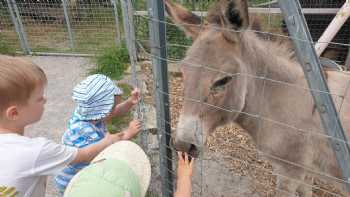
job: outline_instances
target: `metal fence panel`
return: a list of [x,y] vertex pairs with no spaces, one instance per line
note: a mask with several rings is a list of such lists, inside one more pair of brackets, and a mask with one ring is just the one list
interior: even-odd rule
[[10,9],[9,5],[8,5],[7,1],[3,0],[4,1],[0,1],[0,19],[1,17],[0,26],[0,43],[1,47],[6,48],[10,47],[14,50],[21,50],[21,45],[19,39],[19,38],[16,32],[15,27],[11,18]]
[[[120,27],[116,27],[119,19],[115,12],[121,7],[117,4],[113,5],[110,1],[101,0],[87,1],[63,0],[55,0],[29,1],[17,0],[16,3],[23,26],[27,35],[28,44],[33,52],[74,53],[88,53],[92,54],[104,48],[114,46],[120,42]],[[9,23],[10,15],[7,9],[6,2],[2,1],[1,12],[3,18],[2,23],[2,33],[5,38],[9,37],[9,43],[13,35],[13,28],[11,23]]]

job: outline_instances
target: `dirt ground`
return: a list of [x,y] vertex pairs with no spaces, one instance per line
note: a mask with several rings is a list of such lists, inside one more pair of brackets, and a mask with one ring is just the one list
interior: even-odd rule
[[[44,70],[48,78],[48,85],[46,91],[47,103],[45,107],[45,111],[43,115],[42,120],[26,129],[26,135],[34,137],[41,136],[51,139],[59,143],[62,135],[66,127],[67,120],[74,109],[74,104],[71,98],[71,91],[75,84],[76,84],[86,76],[87,70],[92,67],[92,66],[87,58],[71,57],[57,57],[35,56],[33,57],[28,57]],[[52,179],[50,176],[48,183],[46,197],[57,197],[59,196],[52,184]]]

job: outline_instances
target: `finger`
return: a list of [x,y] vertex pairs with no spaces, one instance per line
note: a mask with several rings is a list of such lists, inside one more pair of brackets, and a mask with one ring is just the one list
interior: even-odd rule
[[179,151],[178,152],[178,157],[179,163],[184,163],[183,152]]
[[182,156],[181,154],[183,154],[179,151],[177,151],[177,154],[180,159]]
[[139,88],[135,88],[133,91],[133,93],[138,94],[139,94],[140,91]]
[[184,155],[185,157],[185,163],[188,164],[189,162],[189,157],[187,153],[185,151]]
[[193,169],[194,158],[193,156],[189,164],[190,168]]

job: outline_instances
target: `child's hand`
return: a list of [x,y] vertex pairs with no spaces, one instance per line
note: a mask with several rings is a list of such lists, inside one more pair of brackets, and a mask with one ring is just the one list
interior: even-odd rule
[[111,134],[108,132],[107,132],[105,137],[108,141],[109,139],[110,144],[112,144],[118,141],[122,140],[124,134],[123,133],[119,133]]
[[189,158],[190,156],[185,152],[177,152],[178,156],[178,164],[177,173],[178,179],[185,178],[187,177],[190,178],[192,177],[193,165],[194,158]]
[[138,134],[141,130],[141,122],[137,120],[134,120],[130,122],[129,125],[128,129],[125,131],[124,132],[123,140],[129,140],[131,139]]
[[192,188],[191,184],[191,180],[193,168],[193,164],[194,158],[191,159],[191,162],[187,153],[179,152],[178,153],[178,159],[177,178],[177,188],[174,197],[191,197],[191,192]]
[[137,88],[136,88],[131,92],[131,96],[129,97],[129,101],[134,105],[136,105],[141,99],[140,94],[140,90]]

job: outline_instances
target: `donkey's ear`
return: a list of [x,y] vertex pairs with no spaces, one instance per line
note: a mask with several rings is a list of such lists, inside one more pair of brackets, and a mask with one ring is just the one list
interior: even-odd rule
[[165,4],[165,7],[168,14],[172,20],[175,24],[183,29],[187,36],[194,38],[192,39],[196,39],[200,31],[201,18],[198,16],[194,14],[185,8],[175,3],[174,3],[170,0],[164,0]]
[[[225,37],[233,41],[237,41],[237,35],[238,37],[237,31],[241,31],[246,30],[249,26],[249,22],[248,5],[247,0],[220,0],[219,5],[221,13],[222,18],[221,19],[221,25],[225,28],[224,33]],[[232,31],[229,30],[234,30]]]

